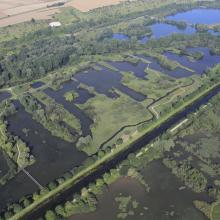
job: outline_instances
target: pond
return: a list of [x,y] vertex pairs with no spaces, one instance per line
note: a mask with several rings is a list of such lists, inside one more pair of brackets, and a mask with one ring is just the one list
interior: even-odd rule
[[44,85],[45,85],[45,83],[38,81],[39,82],[35,82],[32,84],[31,85],[32,88],[39,88]]
[[126,35],[121,33],[114,33],[113,35],[113,39],[118,40],[127,40],[130,38]]
[[177,28],[176,26],[162,23],[158,23],[151,26],[153,34],[152,37],[153,38],[159,39],[158,38],[170,36],[172,34],[187,34],[189,35],[195,33],[195,29],[191,27],[187,26],[187,28],[182,30]]
[[150,68],[154,70],[156,70],[160,72],[168,75],[175,78],[179,78],[188,77],[192,75],[193,73],[186,70],[182,68],[178,67],[177,68],[173,70],[169,70],[165,68],[162,67],[157,61],[157,60],[151,57],[143,55],[136,55],[139,57],[145,59],[150,62],[149,67]]
[[[61,89],[57,91],[52,90],[54,89],[49,88],[45,89],[44,92],[58,103],[62,104],[66,110],[67,110],[80,120],[81,128],[83,136],[91,135],[90,127],[93,123],[92,119],[91,119],[78,107],[74,104],[82,104],[84,103],[89,99],[95,95],[89,93],[86,89],[78,88],[77,87],[78,83],[75,81],[70,81],[66,83],[65,83]],[[72,90],[73,90],[77,92],[78,96],[73,102],[70,102],[65,99],[64,96],[65,93]]]
[[21,198],[26,195],[29,195],[39,190],[39,189],[35,183],[25,174],[21,171],[14,177],[14,178],[8,181],[6,185],[2,186],[0,186],[0,193],[1,197],[0,202],[0,212],[9,204],[17,201]]
[[205,70],[214,66],[220,62],[220,55],[211,55],[208,48],[188,48],[186,51],[189,53],[200,52],[204,55],[202,59],[193,61],[190,61],[187,56],[180,56],[176,54],[168,52],[164,53],[165,57],[166,55],[168,59],[174,60],[187,67],[195,71],[195,73],[200,74],[200,75],[204,73]]
[[0,102],[5,101],[3,100],[7,99],[11,97],[11,93],[7,92],[0,92]]
[[165,17],[170,20],[180,21],[184,21],[188,23],[195,24],[213,24],[220,23],[220,10],[218,9],[205,9],[199,8],[201,9],[194,9],[189,11],[178,13],[174,15],[169,16]]
[[[172,34],[188,34],[188,35],[192,34],[196,32],[195,28],[188,26],[187,25],[186,29],[178,29],[176,26],[168,24],[162,23],[157,23],[150,26],[152,30],[152,36],[149,38],[146,36],[143,37],[138,41],[143,44],[147,43],[149,39],[154,38],[158,39],[158,38],[170,36]],[[121,40],[126,41],[124,40],[129,40],[130,38],[124,34],[114,34],[113,37],[113,39]]]
[[[19,103],[19,108],[17,113],[7,119],[9,124],[8,129],[10,133],[19,137],[26,142],[31,149],[31,153],[35,156],[36,162],[31,166],[26,169],[33,175],[33,176],[37,178],[42,185],[44,185],[53,180],[72,168],[79,165],[86,159],[86,155],[84,153],[77,150],[73,143],[67,142],[57,137],[53,136],[39,123],[33,120],[31,115],[25,111],[23,107]],[[28,132],[23,132],[24,127]]]
[[117,98],[118,94],[114,93],[114,89],[117,89],[123,93],[124,93],[129,96],[133,99],[137,101],[142,101],[147,98],[146,97],[146,96],[131,89],[125,86],[121,83],[122,77],[122,75],[118,72],[114,72],[104,67],[99,67],[102,69],[98,71],[96,70],[90,69],[86,71],[80,72],[74,75],[75,78],[80,82],[89,86],[91,86],[95,88],[96,92],[103,94],[111,98]]
[[[87,89],[83,88],[80,87],[80,83],[79,82],[74,80],[70,80],[70,81],[64,83],[59,90],[57,90],[49,89],[49,95],[53,94],[53,97],[63,97],[61,98],[65,99],[64,97],[65,93],[70,92],[68,91],[73,91],[77,93],[77,97],[74,98],[73,103],[78,104],[83,104],[87,102],[90,98],[94,97],[94,94],[91,94]],[[48,90],[44,90],[47,91],[48,91]]]
[[159,219],[168,220],[172,219],[193,220],[206,220],[207,218],[199,211],[194,207],[193,202],[195,200],[210,200],[205,194],[197,194],[186,188],[183,190],[179,190],[183,184],[163,165],[161,161],[158,160],[151,163],[145,168],[141,170],[141,172],[146,182],[150,186],[150,190],[148,193],[145,189],[138,181],[127,177],[121,178],[110,186],[105,192],[104,194],[98,197],[98,207],[96,211],[92,213],[75,215],[68,219],[73,220],[102,220],[104,215],[106,220],[118,219],[117,214],[119,213],[118,206],[114,199],[119,196],[130,196],[139,203],[137,209],[134,209],[134,216],[127,217],[126,220],[152,220]]
[[135,64],[128,62],[115,62],[111,61],[107,63],[111,64],[110,65],[120,70],[121,71],[130,72],[130,71],[137,77],[145,80],[147,79],[147,75],[144,71],[146,68],[147,66],[148,65],[142,62],[139,62]]
[[[73,143],[69,143],[61,139],[51,135],[42,125],[37,122],[33,120],[30,114],[26,112],[19,102],[16,102],[16,106],[18,109],[17,113],[11,116],[7,119],[9,124],[8,129],[10,133],[19,137],[28,144],[31,149],[31,153],[33,154],[36,159],[36,161],[33,165],[26,168],[27,171],[43,186],[44,186],[55,179],[61,176],[66,172],[72,169],[73,167],[81,165],[86,158],[87,157],[84,153],[77,150]],[[39,189],[36,185],[27,175],[22,172],[20,172],[4,186],[0,188],[0,193],[1,197],[0,204],[0,210],[9,202],[17,201],[21,197],[37,191]],[[27,133],[22,132],[24,128],[27,129]]]
[[[84,153],[77,150],[73,143],[69,143],[57,137],[53,136],[40,124],[32,119],[32,116],[26,112],[19,102],[14,102],[17,109],[17,113],[9,117],[7,120],[9,124],[8,127],[9,132],[19,137],[28,144],[31,149],[31,153],[33,154],[36,159],[36,161],[33,165],[26,168],[26,169],[40,184],[44,186],[55,179],[61,176],[66,172],[72,169],[73,167],[81,165],[86,158],[87,157]],[[1,197],[0,204],[0,210],[9,202],[17,201],[21,197],[32,193],[38,190],[38,188],[34,182],[25,174],[22,172],[20,172],[12,179],[8,181],[6,185],[0,187],[0,193]],[[27,133],[22,132],[24,128],[27,129]],[[3,162],[2,159],[0,164],[2,170],[2,164]],[[2,156],[0,151],[0,160]]]

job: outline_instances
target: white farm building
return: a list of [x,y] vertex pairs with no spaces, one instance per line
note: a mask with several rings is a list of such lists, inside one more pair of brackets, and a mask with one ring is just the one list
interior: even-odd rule
[[60,27],[61,25],[61,23],[59,22],[53,22],[49,23],[49,26],[52,27]]

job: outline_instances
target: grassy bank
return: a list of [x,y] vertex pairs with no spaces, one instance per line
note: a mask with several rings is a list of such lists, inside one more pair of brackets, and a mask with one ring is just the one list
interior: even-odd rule
[[217,202],[212,205],[211,212],[211,220],[219,220],[220,218],[220,201]]
[[10,219],[14,220],[21,219],[28,214],[31,213],[32,210],[36,209],[41,205],[47,202],[63,191],[71,187],[82,179],[90,174],[95,170],[96,170],[106,162],[114,158],[115,156],[129,148],[131,145],[135,143],[138,139],[151,132],[176,114],[180,112],[188,106],[205,95],[213,89],[219,86],[220,84],[220,83],[216,83],[216,84],[208,88],[203,90],[201,93],[197,94],[192,98],[190,100],[186,101],[180,106],[175,109],[174,109],[156,121],[155,121],[148,127],[143,131],[137,134],[134,139],[120,145],[120,146],[110,153],[104,156],[104,157],[97,161],[89,167],[88,167],[81,171],[73,177],[62,184],[55,189],[43,196],[38,200],[34,202],[20,212],[15,215]]

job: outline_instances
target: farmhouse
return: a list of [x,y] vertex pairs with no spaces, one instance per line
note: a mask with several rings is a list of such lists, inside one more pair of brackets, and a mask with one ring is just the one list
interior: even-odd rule
[[59,22],[53,22],[49,23],[49,26],[52,27],[60,27],[61,25],[61,23]]

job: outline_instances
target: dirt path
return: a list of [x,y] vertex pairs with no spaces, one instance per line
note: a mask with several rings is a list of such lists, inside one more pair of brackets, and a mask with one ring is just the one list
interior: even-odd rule
[[159,114],[156,110],[155,108],[156,108],[163,105],[167,104],[173,101],[177,96],[181,95],[187,91],[185,89],[181,87],[180,90],[182,90],[182,93],[181,91],[178,95],[178,93],[172,96],[171,99],[166,102],[156,105],[151,106],[150,108],[154,114],[157,119],[159,119]]

